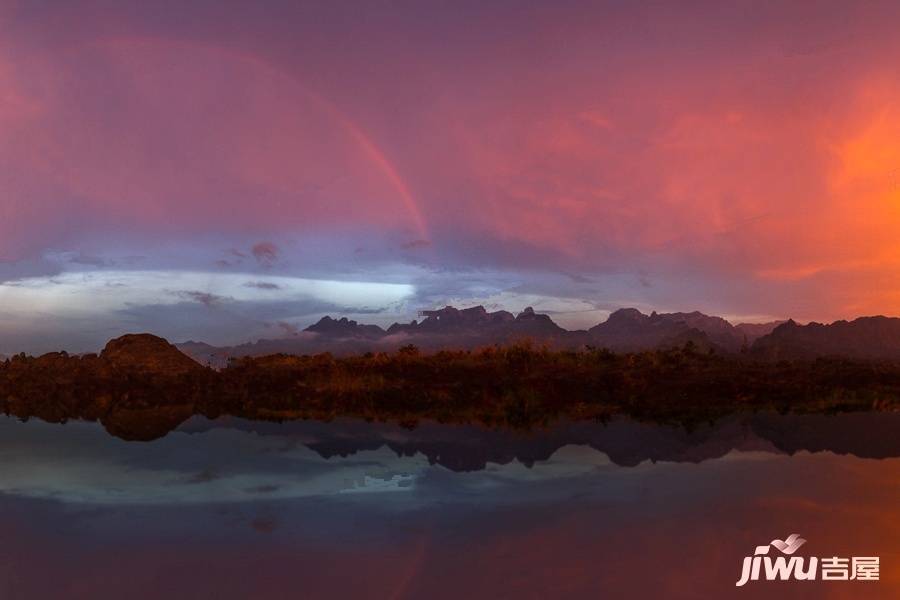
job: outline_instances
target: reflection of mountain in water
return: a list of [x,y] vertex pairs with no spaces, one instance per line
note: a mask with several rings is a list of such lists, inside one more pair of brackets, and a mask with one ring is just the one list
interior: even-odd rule
[[299,421],[280,424],[228,418],[211,421],[194,417],[181,427],[181,431],[198,432],[216,428],[228,428],[293,438],[325,458],[342,457],[386,446],[400,456],[425,455],[429,461],[454,471],[483,470],[488,463],[506,464],[516,460],[528,466],[547,460],[559,449],[568,445],[585,445],[604,453],[618,466],[635,466],[645,461],[698,462],[721,457],[734,450],[792,454],[801,451],[849,454],[864,458],[900,457],[900,413],[844,413],[836,415],[782,415],[767,413],[726,418],[713,424],[691,429],[617,419],[607,423],[568,423],[546,430],[528,433],[505,430],[491,430],[478,426],[423,423],[411,430],[393,425],[346,420],[329,422]]

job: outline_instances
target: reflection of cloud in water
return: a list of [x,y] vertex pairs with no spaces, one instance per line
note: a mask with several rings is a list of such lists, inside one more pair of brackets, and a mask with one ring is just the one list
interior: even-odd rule
[[356,482],[353,487],[341,490],[344,493],[394,492],[408,490],[410,490],[415,480],[415,475],[403,475],[395,474],[387,478],[383,478],[371,477],[366,474],[361,482]]
[[[35,421],[22,424],[12,420],[2,420],[0,429],[4,442],[0,447],[0,491],[21,497],[54,499],[63,502],[93,504],[198,504],[281,500],[300,498],[331,497],[390,492],[410,496],[400,506],[414,507],[438,498],[463,502],[473,494],[492,492],[505,502],[544,498],[558,487],[524,496],[502,494],[509,487],[590,476],[593,472],[604,477],[622,476],[621,470],[605,454],[587,446],[567,445],[557,449],[547,460],[527,466],[515,459],[503,464],[488,462],[485,470],[458,474],[431,463],[421,452],[402,456],[385,446],[326,459],[291,437],[227,429],[210,429],[201,433],[176,432],[151,443],[124,442],[106,434],[98,424],[73,422],[61,426]],[[665,468],[662,464],[643,463],[635,471]],[[315,442],[314,436],[302,440],[307,443]]]
[[[759,416],[752,426],[731,420],[688,434],[673,428],[624,422],[603,425],[577,424],[529,437],[468,427],[425,425],[413,431],[384,424],[296,422],[282,425],[231,420],[220,422],[193,420],[187,428],[150,443],[130,443],[108,436],[98,424],[79,422],[57,425],[34,421],[23,424],[11,419],[0,420],[0,492],[13,496],[100,505],[201,505],[325,498],[378,505],[401,511],[444,502],[465,503],[489,500],[496,504],[533,504],[585,493],[598,499],[626,495],[650,474],[658,480],[671,479],[673,488],[702,461],[705,472],[761,461],[780,463],[791,459],[780,447],[802,455],[805,444],[816,450],[847,447],[863,453],[893,452],[893,446],[872,445],[871,419],[846,416],[832,422],[838,445],[829,437],[795,438],[805,422],[791,420],[783,426]],[[820,432],[829,422],[816,420],[812,432]],[[755,430],[765,431],[772,439],[759,437]]]
[[605,454],[585,446],[563,446],[547,460],[528,467],[515,459],[505,464],[489,463],[483,471],[456,474],[430,462],[420,453],[402,457],[385,446],[327,459],[289,438],[228,429],[216,429],[190,434],[177,432],[151,443],[129,443],[110,437],[95,423],[73,422],[61,426],[34,421],[23,424],[9,419],[0,421],[0,492],[23,497],[52,499],[72,503],[103,504],[200,504],[357,495],[381,492],[410,495],[408,506],[419,505],[438,495],[454,497],[441,488],[448,485],[458,501],[465,501],[467,492],[500,491],[510,486],[579,477],[618,469]]
[[63,426],[33,421],[26,424],[5,420],[0,425],[4,441],[0,445],[0,491],[20,496],[97,504],[242,502],[261,498],[278,499],[333,495],[345,492],[378,491],[382,490],[407,491],[428,464],[422,456],[399,459],[387,449],[363,452],[348,458],[327,461],[302,445],[285,452],[275,452],[284,440],[231,430],[214,430],[198,435],[175,433],[151,444],[124,443],[108,436],[97,424],[71,422]]

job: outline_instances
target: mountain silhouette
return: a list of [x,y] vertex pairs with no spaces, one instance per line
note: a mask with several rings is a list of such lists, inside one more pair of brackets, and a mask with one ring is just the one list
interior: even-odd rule
[[396,350],[402,346],[414,345],[424,351],[454,350],[515,343],[525,340],[556,349],[579,349],[589,346],[623,352],[684,346],[688,341],[703,351],[738,352],[783,322],[733,325],[723,318],[698,312],[654,313],[647,315],[634,308],[625,308],[614,311],[606,321],[587,330],[566,330],[553,321],[550,315],[537,312],[530,306],[517,315],[504,310],[490,312],[483,305],[463,309],[447,306],[441,309],[421,311],[422,318],[408,323],[395,323],[386,329],[343,318],[337,319],[327,316],[302,331],[284,338],[266,339],[230,347],[217,347],[194,341],[178,344],[178,348],[202,364],[222,368],[231,357],[258,356],[280,353],[297,355],[330,352],[337,355]]
[[882,316],[861,317],[851,321],[841,320],[830,324],[812,323],[805,325],[800,325],[791,320],[776,327],[771,333],[756,340],[751,349],[751,355],[760,358],[772,360],[784,360],[811,359],[826,356],[836,356],[859,359],[900,359],[900,319]]
[[329,316],[325,316],[316,323],[308,327],[305,331],[329,336],[344,337],[377,338],[382,336],[386,333],[382,328],[376,325],[362,325],[354,320],[348,320],[346,317],[338,319],[334,319]]

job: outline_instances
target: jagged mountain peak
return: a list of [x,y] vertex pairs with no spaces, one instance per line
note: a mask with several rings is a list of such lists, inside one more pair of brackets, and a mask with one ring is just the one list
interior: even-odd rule
[[762,335],[768,334],[777,323],[747,325],[737,328],[721,317],[710,316],[698,311],[678,313],[652,313],[648,315],[635,308],[621,308],[612,312],[606,321],[586,331],[568,331],[554,322],[550,315],[539,312],[529,305],[516,315],[506,310],[489,311],[483,304],[461,309],[447,304],[441,308],[420,311],[421,318],[407,323],[395,323],[385,330],[375,325],[364,325],[347,318],[323,317],[305,330],[313,335],[259,341],[253,344],[220,349],[201,348],[193,345],[183,345],[184,350],[205,364],[205,360],[216,362],[219,356],[261,355],[268,353],[308,354],[322,352],[345,354],[389,350],[408,344],[413,344],[427,351],[506,344],[525,339],[559,348],[603,347],[618,351],[646,350],[691,341],[698,345],[736,353]]
[[370,325],[360,324],[356,321],[343,317],[336,319],[329,316],[324,316],[316,323],[307,327],[304,331],[315,333],[322,335],[341,336],[363,336],[368,337],[382,335],[385,331],[377,325]]

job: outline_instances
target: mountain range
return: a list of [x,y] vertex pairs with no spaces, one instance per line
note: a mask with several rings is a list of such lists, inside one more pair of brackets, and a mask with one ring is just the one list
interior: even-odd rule
[[900,360],[900,318],[880,316],[859,317],[851,321],[842,320],[827,324],[813,322],[806,325],[799,325],[791,319],[755,341],[752,347],[753,354],[758,357],[772,360],[789,359],[812,359],[823,356],[839,356],[859,359],[876,360]]
[[606,321],[585,330],[566,330],[555,323],[549,315],[535,312],[530,306],[516,315],[504,310],[490,312],[482,306],[460,309],[449,306],[440,309],[423,311],[421,319],[406,323],[395,323],[386,329],[344,318],[324,317],[304,330],[288,337],[258,341],[234,346],[218,347],[192,340],[175,346],[201,363],[218,367],[226,365],[229,358],[275,354],[312,354],[326,352],[343,355],[392,350],[411,344],[426,352],[510,344],[526,340],[556,349],[606,348],[615,352],[630,352],[683,346],[690,341],[699,350],[728,354],[740,353],[764,360],[812,359],[823,356],[837,356],[860,359],[900,359],[900,318],[876,316],[824,324],[815,322],[801,325],[792,320],[733,324],[723,318],[698,312],[644,313],[634,308],[622,308],[611,313]]
[[750,347],[757,339],[770,333],[783,322],[733,325],[723,318],[697,312],[657,313],[645,314],[634,308],[625,308],[613,312],[606,321],[586,330],[567,331],[555,323],[549,315],[539,313],[529,306],[517,315],[504,310],[489,312],[482,305],[463,309],[447,306],[441,309],[423,311],[421,319],[406,323],[395,323],[386,329],[344,318],[324,317],[304,330],[288,337],[269,339],[228,347],[217,347],[201,342],[189,341],[176,346],[202,364],[224,366],[229,358],[275,354],[312,354],[326,352],[341,355],[394,350],[403,346],[413,345],[424,351],[437,351],[445,349],[468,349],[499,344],[503,345],[526,340],[558,349],[577,349],[589,346],[622,352],[681,346],[691,341],[700,349],[728,353],[737,353]]

